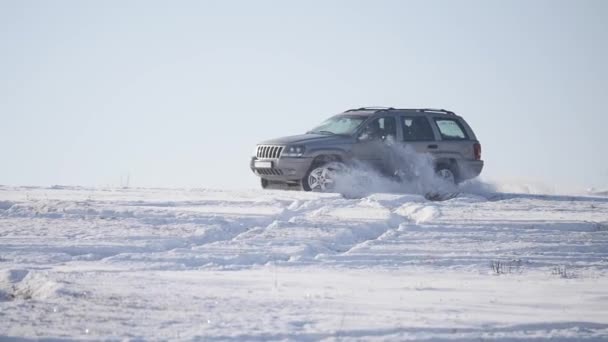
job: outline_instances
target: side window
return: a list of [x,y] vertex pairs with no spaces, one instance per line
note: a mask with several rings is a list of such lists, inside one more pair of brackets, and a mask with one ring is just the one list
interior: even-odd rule
[[403,139],[405,141],[431,141],[435,140],[433,131],[429,122],[427,118],[422,116],[413,116],[409,117],[402,117],[401,120],[402,121]]
[[372,120],[366,127],[362,135],[365,138],[369,140],[378,139],[385,139],[389,137],[396,138],[396,121],[394,117],[382,117]]
[[457,120],[451,119],[434,119],[437,125],[441,134],[442,140],[464,140],[468,139],[461,124]]

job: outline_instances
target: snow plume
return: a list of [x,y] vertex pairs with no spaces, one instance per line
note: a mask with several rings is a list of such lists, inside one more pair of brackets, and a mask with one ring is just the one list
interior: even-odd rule
[[482,196],[488,198],[500,195],[518,194],[525,195],[588,195],[591,193],[586,193],[579,189],[547,184],[540,181],[530,180],[482,180],[477,178],[463,182],[459,186],[460,192]]
[[591,188],[587,190],[587,192],[589,195],[600,196],[608,196],[608,189],[599,189]]
[[357,162],[350,165],[348,169],[337,173],[336,178],[335,190],[347,197],[358,197],[380,192],[387,193],[406,193],[421,194],[455,192],[457,187],[436,176],[432,155],[425,153],[417,153],[412,147],[388,142],[383,150],[384,156],[389,162],[390,167],[388,172],[382,173],[368,164]]

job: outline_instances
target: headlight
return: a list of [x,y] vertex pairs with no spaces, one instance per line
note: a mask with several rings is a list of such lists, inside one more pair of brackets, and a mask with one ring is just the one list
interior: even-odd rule
[[305,148],[304,146],[290,146],[286,147],[282,154],[283,157],[300,157],[304,154]]
[[252,156],[255,157],[257,156],[258,147],[257,144],[254,148],[254,150],[252,152]]

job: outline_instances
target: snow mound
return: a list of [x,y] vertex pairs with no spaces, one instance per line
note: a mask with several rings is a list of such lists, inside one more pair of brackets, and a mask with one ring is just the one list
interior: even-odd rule
[[19,282],[25,278],[29,272],[28,270],[20,269],[7,269],[9,270],[4,270],[0,271],[0,284],[10,284]]
[[0,272],[0,301],[23,299],[27,300],[34,299],[46,299],[57,295],[60,288],[59,284],[49,279],[46,275],[22,269],[9,269]]
[[400,207],[394,212],[397,214],[403,216],[413,221],[417,224],[428,222],[433,220],[440,216],[440,211],[436,206],[432,205],[428,205],[417,203],[406,203]]
[[7,210],[11,208],[15,203],[10,201],[0,201],[0,210]]

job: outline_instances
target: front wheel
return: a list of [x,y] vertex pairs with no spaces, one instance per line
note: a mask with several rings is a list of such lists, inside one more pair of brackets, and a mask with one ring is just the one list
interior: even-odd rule
[[267,189],[269,185],[269,181],[267,179],[261,178],[260,179],[261,181],[260,182],[262,189]]
[[345,165],[339,162],[331,162],[314,166],[311,169],[302,180],[302,187],[305,191],[322,192],[330,192],[335,190],[337,176],[341,173],[345,171]]

